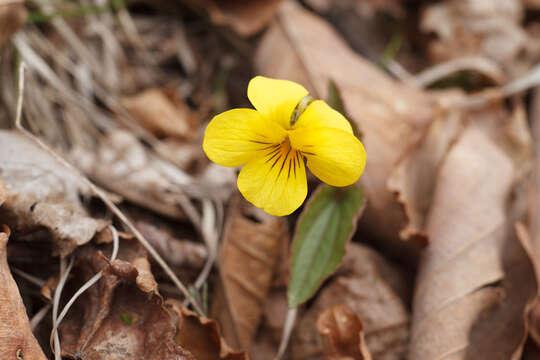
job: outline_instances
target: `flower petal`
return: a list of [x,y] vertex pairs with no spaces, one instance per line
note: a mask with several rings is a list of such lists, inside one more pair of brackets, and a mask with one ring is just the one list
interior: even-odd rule
[[234,109],[222,113],[216,116],[211,120],[206,129],[203,144],[203,149],[209,159],[223,166],[240,166],[249,162],[252,158],[256,156],[258,151],[263,151],[273,145],[281,143],[286,138],[286,132],[278,124],[267,121],[256,111],[252,109]]
[[308,94],[308,91],[302,86],[294,82],[287,80],[272,79],[260,76],[256,76],[250,82],[248,86],[248,98],[253,105],[261,114],[266,119],[276,121],[285,129],[290,129],[290,119],[293,111],[302,98]]
[[305,167],[303,157],[296,151],[287,146],[281,146],[276,150],[268,152],[262,157],[253,160],[243,167],[239,174],[237,183],[240,191],[247,200],[272,215],[281,216],[290,214],[298,208],[303,202],[307,195],[307,183]]
[[339,112],[335,110],[321,100],[315,100],[307,107],[293,127],[295,129],[306,127],[312,128],[321,127],[328,127],[340,129],[352,134],[354,133],[348,120]]
[[366,154],[362,143],[353,135],[343,130],[327,127],[322,128],[301,128],[290,132],[289,137],[292,147],[302,152],[303,155],[307,157],[307,166],[319,179],[332,186],[347,186],[357,181],[364,169],[366,161]]

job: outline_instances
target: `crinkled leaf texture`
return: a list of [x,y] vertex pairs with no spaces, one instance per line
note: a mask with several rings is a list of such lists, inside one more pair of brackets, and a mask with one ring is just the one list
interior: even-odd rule
[[325,278],[334,272],[339,265],[345,253],[345,244],[354,232],[356,222],[364,207],[365,201],[362,189],[355,185],[342,188],[338,188],[322,184],[313,195],[310,201],[304,210],[299,220],[293,244],[293,252],[288,297],[289,307],[294,308],[306,301],[313,295]]

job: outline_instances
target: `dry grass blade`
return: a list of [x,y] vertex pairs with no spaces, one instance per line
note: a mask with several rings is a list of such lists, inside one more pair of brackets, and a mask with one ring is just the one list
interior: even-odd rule
[[21,124],[21,118],[23,101],[24,83],[24,71],[25,67],[24,62],[21,62],[19,69],[18,99],[17,103],[15,123],[17,129],[34,141],[57,160],[70,171],[77,175],[106,205],[126,226],[149,253],[164,270],[174,283],[182,292],[186,298],[198,313],[203,314],[202,309],[196,300],[191,295],[187,289],[168,265],[146,239],[142,235],[131,222],[109,198],[106,193],[95,185],[64,159],[59,156],[39,139],[25,129]]

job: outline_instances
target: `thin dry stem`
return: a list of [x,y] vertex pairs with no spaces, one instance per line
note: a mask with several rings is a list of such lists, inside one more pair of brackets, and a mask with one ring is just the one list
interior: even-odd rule
[[73,257],[72,257],[66,267],[66,259],[61,258],[60,263],[60,278],[57,286],[54,293],[53,302],[53,306],[52,317],[53,327],[54,331],[51,332],[51,348],[54,354],[56,360],[61,360],[61,348],[59,336],[57,330],[57,317],[61,295],[63,289],[73,265]]
[[23,278],[29,282],[41,288],[45,283],[45,281],[14,267],[10,267],[11,272],[12,272]]
[[49,303],[44,306],[34,315],[30,321],[31,330],[34,331],[46,315],[51,309],[53,305]]
[[156,262],[160,265],[171,280],[182,292],[196,311],[200,314],[204,313],[198,303],[191,295],[183,283],[178,278],[167,264],[152,246],[136,228],[132,223],[114,203],[110,200],[105,192],[94,184],[77,169],[70,164],[64,159],[58,155],[38,138],[26,130],[21,124],[22,105],[23,101],[24,83],[24,72],[25,66],[22,60],[19,69],[19,81],[17,107],[16,114],[15,125],[17,129],[30,139],[35,142],[44,150],[52,156],[61,164],[74,174],[98,197],[102,200],[105,204],[124,224],[132,233],[141,244],[149,253]]
[[282,336],[278,352],[274,360],[281,360],[284,355],[288,346],[292,332],[294,328],[295,323],[298,309],[294,308],[288,310],[285,323],[282,334]]

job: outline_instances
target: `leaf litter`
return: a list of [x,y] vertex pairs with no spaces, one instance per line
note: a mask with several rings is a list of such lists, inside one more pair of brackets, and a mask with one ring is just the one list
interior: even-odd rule
[[[368,153],[366,171],[359,181],[368,202],[342,263],[322,284],[314,298],[299,308],[285,359],[535,359],[539,346],[537,183],[538,108],[528,89],[537,85],[539,53],[537,1],[446,0],[437,2],[367,1],[203,1],[148,2],[94,5],[7,1],[0,2],[0,224],[8,225],[0,235],[2,314],[16,314],[0,322],[1,358],[53,358],[58,345],[66,358],[121,359],[274,359],[286,324],[291,241],[299,217],[275,218],[260,212],[235,194],[235,170],[210,165],[201,150],[204,127],[214,112],[248,105],[244,92],[249,79],[256,74],[295,80],[323,100],[337,91],[345,112],[358,129]],[[17,105],[17,65],[26,63],[23,126],[105,190],[98,193],[31,139],[12,129]],[[152,253],[160,254],[178,278],[187,283],[200,313],[182,303],[186,294],[173,287]],[[83,288],[85,294],[77,297],[58,326],[59,335],[50,348],[51,331],[63,307]],[[118,239],[118,259],[109,260]],[[146,249],[134,239],[148,239]],[[121,230],[115,237],[110,227]]]

